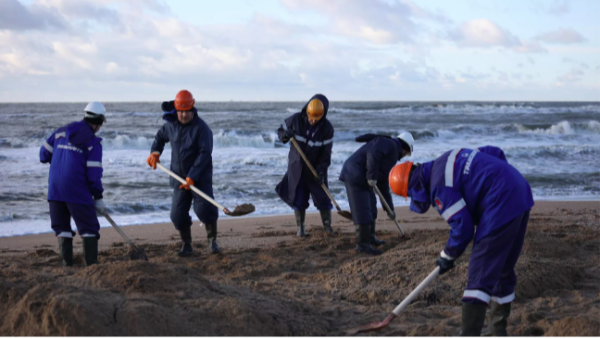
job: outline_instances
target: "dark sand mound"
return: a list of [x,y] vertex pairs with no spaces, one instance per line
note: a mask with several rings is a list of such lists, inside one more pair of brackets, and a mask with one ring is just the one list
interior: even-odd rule
[[[78,256],[79,267],[63,268],[56,252],[46,249],[19,256],[4,257],[0,263],[0,335],[161,335],[166,336],[189,335],[343,335],[345,329],[373,321],[380,321],[435,268],[434,262],[447,239],[447,230],[412,231],[410,240],[399,238],[397,233],[385,232],[378,235],[387,242],[382,256],[374,257],[354,254],[354,236],[345,232],[336,237],[327,237],[319,227],[312,227],[310,239],[289,239],[272,245],[242,250],[224,249],[223,255],[209,256],[203,242],[197,242],[195,255],[185,259],[174,256],[179,244],[160,245],[144,244],[151,262],[128,261],[127,247],[119,246],[101,253],[100,265],[84,268]],[[515,335],[600,336],[600,239],[599,210],[589,210],[579,215],[558,211],[540,216],[532,215],[523,253],[517,267],[518,276],[517,297],[509,323],[509,333]],[[400,336],[434,336],[457,335],[460,327],[460,299],[466,284],[469,250],[455,269],[438,278],[387,328],[374,334]],[[291,232],[257,230],[255,237],[269,237],[285,235]]]

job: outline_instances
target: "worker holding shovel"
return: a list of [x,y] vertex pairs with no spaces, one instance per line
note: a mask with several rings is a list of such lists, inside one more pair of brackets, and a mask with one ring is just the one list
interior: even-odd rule
[[[328,187],[327,172],[330,165],[333,142],[334,128],[326,117],[329,105],[328,99],[323,94],[316,94],[304,106],[301,111],[287,118],[277,131],[281,142],[286,143],[292,140],[300,150],[295,147],[290,147],[288,158],[288,169],[282,180],[276,187],[276,191],[280,198],[294,210],[297,227],[297,237],[306,237],[305,224],[305,218],[306,210],[309,206],[309,196],[312,196],[313,202],[320,212],[325,233],[334,234],[331,224],[331,211],[333,207],[330,198],[322,186]],[[310,164],[306,164],[300,152],[306,157]],[[312,173],[311,166],[315,169],[316,175]]]
[[506,328],[512,302],[515,298],[515,287],[517,279],[514,269],[523,245],[530,211],[534,204],[530,186],[521,173],[508,163],[502,149],[490,145],[477,149],[458,149],[446,152],[436,160],[419,165],[407,162],[398,165],[390,172],[390,185],[394,193],[411,199],[410,210],[419,213],[425,213],[432,205],[451,226],[450,237],[436,262],[440,275],[454,267],[455,260],[462,255],[469,243],[473,240],[473,247],[469,265],[468,281],[462,299],[462,336],[479,336],[484,323],[487,306],[491,306],[490,334],[498,336],[507,335]]
[[414,139],[410,133],[404,132],[396,138],[382,135],[370,134],[361,135],[354,140],[358,142],[367,142],[345,161],[339,178],[345,185],[355,228],[357,246],[356,251],[363,252],[373,255],[381,255],[381,251],[374,248],[386,243],[377,238],[375,232],[377,214],[376,197],[373,187],[377,187],[382,194],[390,208],[387,212],[390,219],[395,219],[394,207],[389,188],[388,181],[389,172],[400,159],[412,154]]
[[102,139],[95,136],[105,121],[105,108],[100,102],[91,102],[85,107],[83,120],[57,129],[44,143],[40,150],[40,162],[45,163],[50,163],[48,197],[50,212],[51,224],[58,240],[60,253],[63,259],[63,266],[73,266],[73,237],[76,233],[71,230],[70,221],[72,217],[83,242],[83,249],[86,265],[97,264],[99,231],[100,227],[97,217],[97,213],[101,214],[105,212],[105,205],[103,199],[103,189],[101,180],[103,171],[102,164]]
[[211,129],[199,116],[195,107],[195,99],[189,91],[183,90],[176,95],[174,102],[163,102],[163,108],[166,112],[163,116],[163,120],[167,121],[157,133],[151,149],[151,153],[147,160],[148,165],[155,170],[166,143],[170,141],[172,150],[170,170],[177,175],[185,178],[185,184],[181,184],[173,178],[170,179],[170,186],[174,189],[170,217],[175,227],[179,231],[183,245],[178,255],[184,257],[192,255],[193,251],[192,247],[191,230],[192,221],[189,212],[193,200],[194,211],[201,222],[205,224],[210,254],[220,253],[220,249],[216,241],[217,237],[217,227],[218,211],[217,207],[199,195],[192,194],[191,186],[195,187],[211,198],[214,198],[212,184],[213,166],[212,162],[213,136]]

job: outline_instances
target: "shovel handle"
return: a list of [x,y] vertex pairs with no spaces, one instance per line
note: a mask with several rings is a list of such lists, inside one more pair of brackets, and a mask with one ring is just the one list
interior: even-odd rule
[[[374,188],[374,189],[378,195],[384,208],[388,214],[391,214],[391,208],[390,208],[378,187],[376,185],[372,187]],[[393,218],[393,220],[400,231],[402,235],[406,237],[406,235],[396,218]]]
[[[210,197],[194,186],[190,186],[190,189],[220,209],[225,213],[227,214],[231,214],[231,212],[226,208],[220,204],[218,203]],[[163,166],[159,163],[157,163],[156,166],[167,173],[175,179],[183,184],[187,184],[186,180],[183,179],[173,172]]]
[[[315,177],[318,177],[318,175],[308,159],[302,151],[294,137],[293,136],[290,140],[298,152],[305,162],[307,166],[311,171]],[[321,183],[321,186],[327,195],[333,203],[337,210],[341,212],[342,210],[331,195],[328,189],[324,183]]]
[[114,221],[108,214],[107,212],[101,213],[117,231],[122,237],[124,239],[125,239],[134,250],[139,253],[139,251],[135,245],[127,236],[122,230]]
[[439,274],[439,270],[440,270],[439,266],[435,266],[437,267],[417,286],[392,312],[395,316],[398,316],[402,310],[403,310],[415,299],[417,295],[435,279]]

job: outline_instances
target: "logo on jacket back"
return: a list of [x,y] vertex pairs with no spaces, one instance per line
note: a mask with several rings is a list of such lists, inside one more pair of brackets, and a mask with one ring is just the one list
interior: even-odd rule
[[435,200],[435,204],[438,210],[441,211],[443,207],[443,205],[441,201],[436,196]]

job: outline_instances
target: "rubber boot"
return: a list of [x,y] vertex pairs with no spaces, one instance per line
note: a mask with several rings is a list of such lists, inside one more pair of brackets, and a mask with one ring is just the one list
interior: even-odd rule
[[375,229],[376,227],[376,223],[374,220],[373,222],[370,226],[370,230],[371,240],[370,244],[375,247],[378,247],[386,243],[385,241],[380,240],[376,237],[376,233]]
[[370,243],[371,241],[370,224],[362,224],[360,225],[355,225],[355,232],[357,245],[356,250],[358,252],[362,252],[373,255],[380,255],[383,253],[376,249],[372,248]]
[[179,231],[181,238],[183,244],[181,249],[177,254],[178,256],[183,257],[188,257],[192,255],[193,253],[193,249],[191,244],[192,240],[191,233],[191,228],[187,228],[183,230],[179,230]]
[[300,237],[305,237],[307,236],[305,232],[305,217],[306,211],[304,210],[295,210],[294,213],[297,226],[297,236]]
[[59,237],[58,240],[60,253],[63,259],[63,266],[65,266],[69,267],[73,266],[73,240],[74,239],[70,238]]
[[474,304],[462,303],[462,318],[461,331],[459,336],[466,336],[475,337],[480,336],[485,320],[487,305],[485,304]]
[[82,237],[83,245],[83,252],[85,261],[87,267],[94,264],[98,264],[98,238],[94,236],[95,237]]
[[320,210],[320,213],[324,229],[324,230],[327,234],[328,235],[336,235],[337,233],[332,229],[331,224],[332,220],[331,215],[331,210],[327,209],[325,210]]
[[217,254],[221,252],[220,248],[216,241],[217,237],[217,221],[213,222],[215,223],[209,224],[205,224],[206,229],[209,248],[211,254]]
[[489,326],[482,332],[482,336],[508,336],[506,328],[507,326],[507,320],[510,314],[511,310],[511,303],[503,304],[502,305],[492,301],[490,305],[490,317]]

